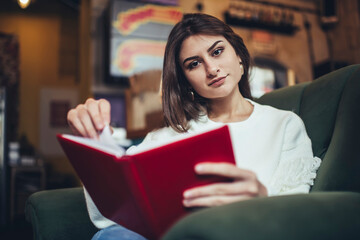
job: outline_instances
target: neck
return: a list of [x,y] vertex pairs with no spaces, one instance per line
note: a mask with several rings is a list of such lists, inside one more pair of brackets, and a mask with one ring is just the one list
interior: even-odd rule
[[210,106],[208,110],[208,115],[209,119],[213,120],[213,121],[226,123],[243,121],[249,118],[253,110],[253,105],[244,98],[238,90],[234,94],[226,98],[216,99],[211,99]]

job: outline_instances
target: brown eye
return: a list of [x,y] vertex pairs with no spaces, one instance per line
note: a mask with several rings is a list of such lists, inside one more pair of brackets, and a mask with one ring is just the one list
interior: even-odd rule
[[200,64],[198,61],[194,61],[190,63],[188,67],[190,69],[192,69],[196,67]]
[[218,56],[222,53],[224,49],[223,48],[219,48],[215,50],[212,55],[214,56]]

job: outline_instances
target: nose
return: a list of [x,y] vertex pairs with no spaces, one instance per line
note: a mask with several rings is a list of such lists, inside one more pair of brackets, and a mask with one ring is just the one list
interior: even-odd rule
[[220,71],[219,68],[215,62],[211,61],[207,61],[205,65],[206,65],[206,70],[207,76],[208,78],[212,78],[216,76],[219,72]]

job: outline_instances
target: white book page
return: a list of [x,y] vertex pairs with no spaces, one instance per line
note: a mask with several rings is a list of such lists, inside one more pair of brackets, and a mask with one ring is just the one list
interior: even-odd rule
[[126,155],[127,155],[131,156],[157,148],[162,147],[166,145],[184,140],[204,133],[210,131],[223,127],[223,125],[219,126],[215,126],[200,130],[194,133],[184,133],[174,136],[170,139],[167,137],[163,139],[157,139],[156,141],[152,141],[148,142],[145,144],[141,144],[135,147],[130,147],[126,153]]
[[106,126],[103,130],[99,137],[99,139],[93,139],[76,136],[72,135],[64,134],[63,137],[71,140],[85,145],[102,151],[117,156],[115,157],[120,157],[124,155],[125,153],[125,149],[120,146],[116,144],[116,142],[113,138],[109,126]]

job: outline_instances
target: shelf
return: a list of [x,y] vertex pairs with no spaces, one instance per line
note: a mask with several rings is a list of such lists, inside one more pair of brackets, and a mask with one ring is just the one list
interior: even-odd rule
[[265,22],[257,21],[250,19],[251,20],[245,19],[241,19],[230,16],[228,12],[224,13],[225,18],[225,22],[230,25],[235,26],[246,28],[255,29],[259,29],[269,31],[280,34],[289,35],[293,35],[300,28],[296,26],[288,24],[276,24],[272,22]]

